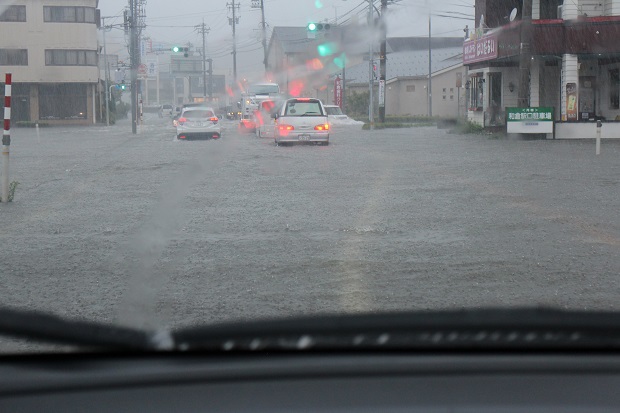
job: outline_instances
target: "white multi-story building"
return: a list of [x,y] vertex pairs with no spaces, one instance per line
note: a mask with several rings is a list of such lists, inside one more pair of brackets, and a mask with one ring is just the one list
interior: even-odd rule
[[[96,122],[96,96],[99,79],[97,31],[99,24],[98,0],[15,0],[0,6],[0,82],[4,83],[4,73],[12,73],[12,116],[14,121],[44,121],[50,123],[68,123],[91,124]],[[0,92],[4,94],[4,86]]]

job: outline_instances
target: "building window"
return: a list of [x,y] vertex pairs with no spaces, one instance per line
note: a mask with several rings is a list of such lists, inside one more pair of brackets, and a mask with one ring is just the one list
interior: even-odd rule
[[74,23],[96,23],[96,9],[91,7],[65,6],[44,6],[44,22],[51,22]]
[[446,95],[443,95],[443,100],[446,100]]
[[474,77],[470,77],[469,86],[469,110],[474,111],[481,111],[483,107],[483,87],[484,81],[482,77],[472,76]]
[[609,70],[610,84],[610,89],[609,87],[610,95],[610,109],[620,109],[620,69],[617,68]]
[[415,85],[407,85],[406,87],[406,91],[409,92],[415,92]]
[[28,53],[27,49],[0,49],[0,66],[28,66]]
[[443,90],[444,94],[446,92],[446,88],[443,88],[442,92]]
[[1,15],[0,13],[0,22],[26,22],[26,5],[12,5],[7,7]]
[[63,83],[59,84],[43,84],[39,85],[39,111],[41,119],[87,119],[87,100],[88,102],[87,89],[88,85],[77,83]]
[[455,100],[454,99],[454,95],[451,95],[450,98],[451,101]]
[[45,64],[48,66],[97,66],[97,55],[96,51],[90,50],[49,50],[45,50]]
[[454,92],[454,88],[450,88],[450,93],[453,93]]

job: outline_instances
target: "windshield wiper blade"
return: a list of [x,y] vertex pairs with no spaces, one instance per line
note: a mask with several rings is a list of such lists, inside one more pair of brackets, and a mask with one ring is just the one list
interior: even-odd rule
[[476,309],[472,310],[433,311],[305,317],[244,323],[235,323],[182,329],[172,333],[176,346],[184,350],[235,351],[324,351],[328,350],[361,351],[375,350],[382,351],[423,351],[514,350],[557,350],[620,349],[620,313],[566,311],[546,309]]
[[145,351],[169,349],[173,347],[169,334],[165,332],[149,332],[136,329],[86,321],[72,320],[67,320],[55,315],[43,312],[22,310],[11,308],[0,308],[0,335],[7,336],[35,341],[84,347],[90,347],[120,350],[140,350]]
[[544,309],[485,309],[442,311],[429,311],[304,317],[233,323],[185,328],[171,332],[163,330],[154,332],[85,321],[69,321],[49,313],[0,308],[0,334],[35,341],[115,350],[152,351],[303,351],[373,351],[417,351],[518,350],[620,350],[620,313],[571,311]]

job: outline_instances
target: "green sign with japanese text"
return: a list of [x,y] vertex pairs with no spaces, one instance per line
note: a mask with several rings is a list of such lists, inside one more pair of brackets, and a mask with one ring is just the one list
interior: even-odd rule
[[528,108],[508,107],[507,106],[506,111],[507,133],[553,133],[553,123],[554,119],[552,107],[532,107]]

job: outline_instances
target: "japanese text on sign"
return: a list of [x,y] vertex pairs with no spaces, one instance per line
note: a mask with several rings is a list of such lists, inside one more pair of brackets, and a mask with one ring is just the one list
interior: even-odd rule
[[465,42],[463,48],[463,62],[466,64],[481,61],[493,59],[498,56],[497,37],[495,36],[487,36],[480,39]]

